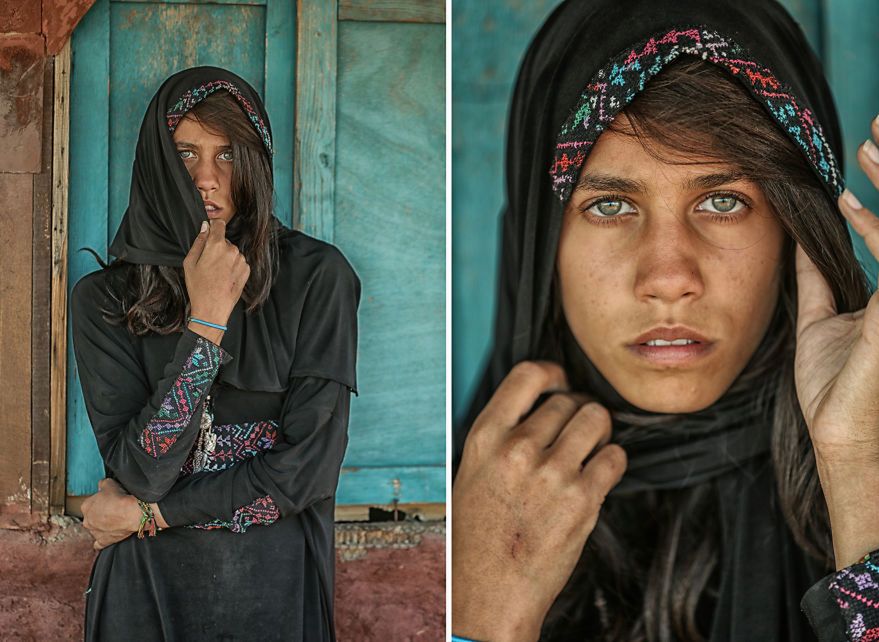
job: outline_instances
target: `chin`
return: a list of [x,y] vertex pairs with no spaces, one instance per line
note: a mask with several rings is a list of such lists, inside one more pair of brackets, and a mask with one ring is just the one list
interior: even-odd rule
[[709,407],[723,395],[723,389],[716,392],[712,389],[708,389],[703,385],[685,385],[680,382],[653,382],[644,384],[636,389],[625,390],[617,388],[618,392],[625,400],[642,410],[649,412],[668,414],[684,414],[697,412]]

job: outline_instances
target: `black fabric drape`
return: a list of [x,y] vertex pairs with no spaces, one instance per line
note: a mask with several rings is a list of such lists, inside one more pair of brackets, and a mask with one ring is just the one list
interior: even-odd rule
[[[261,138],[269,157],[273,154],[270,123],[261,98],[247,82],[233,73],[221,68],[205,66],[179,71],[165,81],[149,103],[141,127],[136,149],[128,207],[108,253],[130,263],[172,266],[181,266],[199,231],[202,221],[208,220],[201,197],[178,154],[172,136],[172,129],[185,113],[213,92],[226,91],[233,95]],[[278,303],[272,298],[258,310],[245,314],[243,301],[239,300],[230,315],[222,345],[234,358],[220,373],[220,381],[242,389],[276,392],[285,390],[289,378],[295,376],[314,376],[335,380],[356,391],[354,345],[328,346],[324,340],[331,325],[355,314],[356,310],[327,308],[324,322],[295,336],[307,297],[312,297],[308,305],[326,306],[320,297],[331,293],[330,289],[309,292],[308,277],[315,273],[308,269],[285,269],[281,265],[274,288],[290,294]],[[288,241],[304,249],[300,260],[315,262],[322,254],[290,238],[298,235],[273,217],[272,245]],[[242,217],[236,215],[227,226],[227,238],[237,245],[242,235]],[[294,345],[284,341],[288,336],[298,340]],[[236,357],[245,353],[251,356],[247,360]]]
[[[554,322],[550,309],[552,281],[564,206],[590,148],[606,126],[664,66],[680,56],[696,56],[722,68],[743,85],[804,155],[832,200],[843,190],[841,132],[833,99],[819,63],[798,25],[775,0],[677,0],[668,3],[651,0],[568,0],[552,13],[530,44],[519,70],[511,105],[506,144],[506,202],[503,210],[497,306],[492,350],[467,415],[454,436],[455,461],[459,459],[469,427],[513,365],[522,360],[549,357],[545,344],[547,325]],[[687,416],[654,415],[624,402],[574,343],[567,341],[562,354],[570,377],[612,411],[615,441],[622,444],[630,457],[628,471],[611,496],[617,498],[648,489],[682,489],[705,483],[714,485],[723,528],[721,582],[710,638],[713,642],[815,639],[799,607],[802,594],[826,571],[809,559],[795,544],[780,514],[769,456],[771,398],[756,406],[746,400],[772,386],[749,366],[734,386],[710,408]]]

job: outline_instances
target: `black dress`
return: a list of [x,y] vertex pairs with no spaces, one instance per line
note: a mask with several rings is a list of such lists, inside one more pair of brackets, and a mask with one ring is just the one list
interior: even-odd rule
[[[359,281],[346,260],[334,247],[285,229],[280,240],[280,273],[262,313],[267,318],[288,319],[288,331],[279,336],[269,369],[292,373],[285,391],[252,391],[221,382],[223,368],[232,361],[251,359],[244,336],[240,354],[232,354],[186,328],[181,334],[133,336],[124,326],[113,326],[103,319],[99,308],[119,306],[107,292],[123,278],[123,269],[109,268],[82,277],[71,296],[74,348],[86,405],[107,473],[140,499],[157,502],[170,528],[141,540],[133,536],[101,551],[95,561],[87,593],[86,640],[333,640],[334,495],[346,446],[350,391],[354,388],[353,357],[349,373],[305,372],[299,364],[316,364],[322,350],[328,355],[355,346]],[[209,422],[216,442],[201,462],[194,460],[202,420]]]

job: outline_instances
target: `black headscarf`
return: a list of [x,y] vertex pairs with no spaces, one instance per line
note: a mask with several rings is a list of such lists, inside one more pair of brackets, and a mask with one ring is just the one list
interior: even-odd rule
[[[268,300],[254,312],[246,313],[243,299],[237,302],[228,321],[222,347],[234,358],[219,370],[218,380],[241,389],[269,392],[284,392],[293,376],[314,376],[335,380],[356,391],[355,368],[356,345],[338,345],[325,341],[336,325],[345,324],[356,318],[356,301],[342,301],[328,289],[309,289],[310,281],[321,268],[324,245],[286,227],[273,215],[270,242],[276,245],[279,264]],[[201,197],[177,151],[172,133],[185,113],[214,92],[226,91],[234,97],[260,138],[270,159],[274,151],[269,119],[260,96],[244,79],[222,68],[204,66],[180,71],[167,79],[151,100],[143,120],[136,148],[128,207],[108,253],[130,263],[172,266],[181,266],[199,231],[202,221],[208,220]],[[320,327],[301,327],[301,315],[306,304],[322,311],[325,320]],[[239,245],[246,218],[237,214],[227,225],[226,239]]]
[[[612,120],[661,69],[680,56],[697,56],[724,69],[750,92],[804,155],[829,196],[835,199],[843,190],[841,134],[836,110],[819,62],[792,17],[775,0],[628,0],[569,0],[558,7],[535,36],[520,67],[511,106],[506,153],[506,201],[503,220],[499,290],[492,352],[465,422],[455,436],[456,460],[460,455],[469,426],[514,364],[525,359],[545,358],[546,325],[554,322],[550,309],[552,281],[564,207],[592,144]],[[814,639],[798,604],[805,590],[826,571],[798,549],[780,513],[769,454],[771,400],[751,404],[764,374],[747,369],[720,400],[707,409],[679,418],[645,412],[624,401],[584,355],[565,327],[562,338],[567,371],[612,412],[615,440],[627,449],[629,468],[611,496],[621,497],[646,490],[683,489],[710,482],[717,493],[722,541],[720,588],[711,631],[711,642]]]

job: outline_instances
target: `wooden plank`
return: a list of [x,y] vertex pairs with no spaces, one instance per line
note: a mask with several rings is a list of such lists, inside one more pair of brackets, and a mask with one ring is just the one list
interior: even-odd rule
[[[405,513],[408,518],[416,518],[421,521],[436,521],[446,519],[446,505],[443,501],[436,503],[401,503],[395,506],[401,513]],[[384,510],[393,510],[393,505],[374,506],[366,505],[336,505],[334,518],[336,522],[357,522],[370,521],[370,508],[380,508]]]
[[[110,158],[109,143],[109,44],[110,0],[97,0],[75,30],[72,38],[71,67],[71,96],[76,98],[70,103],[70,139],[68,221],[68,278],[65,295],[69,296],[70,290],[82,276],[95,270],[98,266],[92,255],[81,249],[87,246],[95,249],[103,258],[107,259],[108,163]],[[96,486],[94,469],[102,470],[102,464],[86,412],[71,342],[67,341],[67,490],[74,495],[92,493]]]
[[50,395],[51,440],[50,455],[49,510],[53,514],[63,514],[66,493],[67,393],[67,257],[67,218],[69,167],[69,150],[71,45],[69,39],[54,60],[52,177],[52,235],[51,298]]
[[265,92],[264,96],[266,108],[271,121],[274,147],[274,185],[276,196],[276,215],[287,227],[292,226],[295,102],[295,8],[291,0],[270,0],[266,10]]
[[[341,473],[336,499],[338,505],[351,505],[362,504],[387,506],[393,504],[395,500],[399,503],[437,503],[446,501],[445,482],[445,466],[441,463],[437,465],[370,467],[343,467]],[[406,456],[411,453],[398,453]]]
[[270,0],[111,0],[115,3],[157,4],[177,4],[200,5],[209,5],[213,4],[222,5],[240,5],[263,6],[267,4]]
[[445,23],[445,0],[339,0],[339,20],[423,23]]
[[52,214],[52,147],[53,121],[49,116],[53,113],[54,103],[53,83],[54,79],[54,62],[50,57],[44,66],[43,93],[42,148],[41,153],[42,163],[41,172],[33,176],[33,212],[32,325],[31,359],[32,369],[31,410],[32,422],[31,477],[32,481],[31,500],[31,512],[44,518],[48,516],[49,499],[51,438],[51,334],[52,238],[51,228]]
[[445,249],[445,29],[444,25],[365,22],[345,22],[339,26],[339,49],[335,240],[361,276],[363,288],[359,317],[362,341],[359,347],[358,376],[362,395],[352,403],[349,441],[338,498],[339,504],[386,503],[392,501],[392,479],[401,479],[401,502],[444,501],[445,423],[445,282],[446,272]]
[[334,238],[336,136],[337,19],[337,0],[298,0],[297,22],[296,125],[294,200],[294,224],[310,235],[329,242]]
[[0,437],[6,446],[0,449],[0,504],[14,510],[30,512],[31,470],[31,389],[32,287],[33,178],[31,174],[0,173],[0,201],[3,205],[0,215],[0,237],[3,241],[3,250],[0,254],[0,371]]

